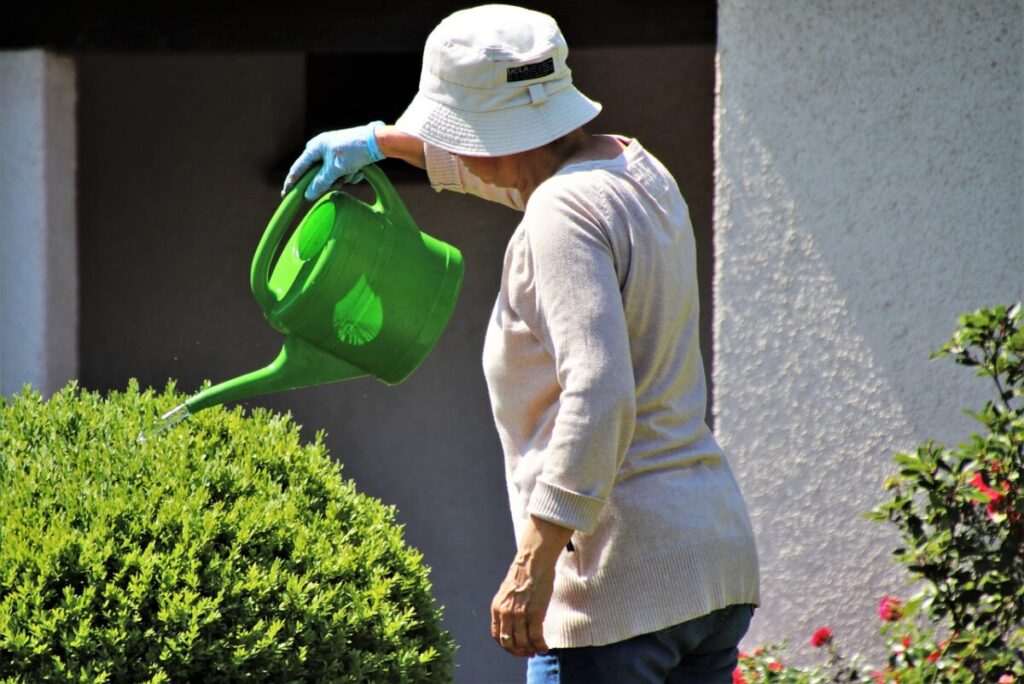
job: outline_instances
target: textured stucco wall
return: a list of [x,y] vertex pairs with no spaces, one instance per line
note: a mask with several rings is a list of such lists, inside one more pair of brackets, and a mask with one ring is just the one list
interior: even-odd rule
[[0,53],[0,396],[15,393],[26,383],[47,395],[77,375],[77,272],[75,204],[75,71],[71,60],[36,50]]
[[716,157],[715,410],[719,435],[732,456],[755,522],[763,565],[764,600],[746,644],[790,639],[796,659],[811,657],[807,640],[814,628],[828,623],[843,643],[877,654],[875,606],[881,594],[906,592],[901,571],[888,559],[896,538],[886,529],[860,517],[880,500],[892,453],[932,438],[956,444],[974,427],[959,409],[976,406],[988,389],[954,364],[927,361],[928,354],[946,339],[959,313],[981,306],[1014,301],[1024,296],[1024,175],[1022,77],[1024,14],[1021,1],[860,2],[725,0],[720,4]]

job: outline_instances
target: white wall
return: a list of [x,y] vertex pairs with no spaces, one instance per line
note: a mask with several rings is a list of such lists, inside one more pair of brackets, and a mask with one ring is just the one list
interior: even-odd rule
[[75,78],[72,60],[37,51],[0,52],[0,397],[18,392],[26,382],[47,395],[77,376],[77,267],[75,200]]
[[731,453],[754,517],[762,560],[764,600],[746,644],[790,640],[796,659],[810,657],[809,637],[816,626],[830,624],[839,644],[868,651],[878,648],[876,602],[883,593],[907,594],[903,574],[889,559],[896,539],[888,529],[860,517],[883,498],[881,483],[891,468],[890,455],[931,438],[956,444],[975,427],[959,410],[978,406],[988,389],[955,364],[926,360],[954,328],[956,315],[981,306],[1012,302],[1024,297],[1024,99],[1024,6],[1018,1],[859,2],[724,0],[720,3],[716,164],[715,411],[720,438]]

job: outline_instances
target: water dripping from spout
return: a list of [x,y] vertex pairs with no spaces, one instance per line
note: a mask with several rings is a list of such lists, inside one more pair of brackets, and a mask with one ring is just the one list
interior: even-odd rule
[[140,431],[138,438],[138,442],[145,442],[150,438],[155,437],[173,426],[191,416],[186,404],[181,404],[163,415],[163,416],[147,430]]

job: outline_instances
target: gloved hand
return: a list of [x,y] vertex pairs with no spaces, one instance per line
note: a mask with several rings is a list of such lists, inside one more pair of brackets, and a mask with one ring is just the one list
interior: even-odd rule
[[349,183],[358,180],[360,168],[384,158],[377,145],[374,133],[375,127],[384,125],[382,121],[375,121],[363,126],[320,133],[308,141],[302,154],[298,157],[289,170],[281,194],[285,195],[298,181],[307,170],[316,164],[322,162],[322,167],[305,191],[305,198],[311,201],[323,194],[340,178]]

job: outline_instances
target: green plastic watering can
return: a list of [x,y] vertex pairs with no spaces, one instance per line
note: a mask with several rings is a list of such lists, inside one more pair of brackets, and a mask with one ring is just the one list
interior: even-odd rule
[[330,191],[312,206],[281,249],[281,243],[304,202],[303,193],[318,169],[310,170],[288,194],[274,214],[258,246],[251,266],[251,289],[269,324],[286,335],[282,351],[269,366],[207,388],[186,401],[181,412],[193,413],[218,404],[260,395],[370,375],[388,384],[397,384],[409,376],[429,354],[446,326],[456,302],[465,270],[459,250],[420,231],[381,169],[370,164],[361,171],[377,195],[372,206],[342,191]]

